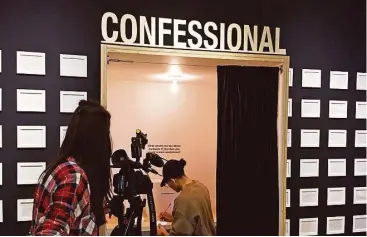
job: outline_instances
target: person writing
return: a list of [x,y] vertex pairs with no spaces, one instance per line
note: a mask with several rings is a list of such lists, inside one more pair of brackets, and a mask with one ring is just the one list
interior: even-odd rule
[[110,166],[110,158],[112,151],[110,133],[110,113],[99,104],[89,101],[82,100],[73,114],[67,130],[65,138],[61,146],[58,156],[54,163],[48,166],[39,179],[39,183],[35,190],[33,211],[30,235],[70,235],[74,236],[83,235],[98,235],[98,227],[105,223],[105,213],[104,202],[109,199],[111,193],[110,186],[111,181]]
[[206,186],[198,181],[192,180],[185,175],[184,168],[186,164],[186,160],[180,159],[182,160],[168,160],[163,167],[163,179],[161,183],[161,187],[168,185],[170,188],[179,193],[178,197],[175,199],[172,214],[165,212],[160,214],[160,219],[165,221],[172,222],[172,228],[169,234],[166,229],[158,224],[157,235],[181,235],[179,236],[189,235],[212,236],[216,234],[209,192]]

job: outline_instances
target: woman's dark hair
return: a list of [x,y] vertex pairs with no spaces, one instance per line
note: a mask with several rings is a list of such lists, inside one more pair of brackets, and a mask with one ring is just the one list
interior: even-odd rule
[[110,121],[111,115],[104,107],[97,103],[89,101],[82,100],[72,116],[66,134],[55,163],[48,166],[41,177],[42,183],[46,181],[48,176],[54,171],[57,166],[64,162],[70,157],[74,158],[77,163],[86,173],[91,189],[91,209],[95,216],[97,225],[102,225],[105,221],[103,205],[104,201],[109,199],[111,195],[111,187],[110,158],[112,151],[110,132]]

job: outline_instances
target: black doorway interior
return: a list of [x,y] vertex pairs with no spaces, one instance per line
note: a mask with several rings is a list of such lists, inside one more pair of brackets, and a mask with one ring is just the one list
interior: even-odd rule
[[279,203],[277,129],[278,85],[278,78],[279,68],[260,67],[224,66],[219,66],[217,70],[218,80],[218,128],[217,161],[217,227],[218,235],[269,235],[279,235]]

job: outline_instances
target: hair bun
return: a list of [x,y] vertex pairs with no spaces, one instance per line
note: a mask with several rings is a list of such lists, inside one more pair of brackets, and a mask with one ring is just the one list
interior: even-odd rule
[[181,159],[180,158],[179,163],[182,167],[185,167],[186,163],[187,162],[183,159]]

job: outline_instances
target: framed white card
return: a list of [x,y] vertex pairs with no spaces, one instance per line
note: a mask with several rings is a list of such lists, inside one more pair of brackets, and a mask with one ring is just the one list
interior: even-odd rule
[[0,223],[4,222],[3,221],[3,200],[0,200]]
[[331,71],[330,74],[330,89],[341,89],[345,90],[348,89],[348,72],[335,71]]
[[0,125],[0,148],[2,148],[2,125]]
[[310,129],[302,129],[301,132],[301,147],[319,147],[320,137],[320,130]]
[[32,219],[32,215],[34,199],[18,199],[17,202],[17,221],[20,222],[27,221],[31,221]]
[[290,194],[291,190],[290,189],[286,189],[286,207],[290,207],[291,205],[291,199]]
[[335,177],[342,176],[346,176],[346,159],[328,159],[328,177]]
[[362,232],[366,232],[367,230],[367,220],[366,215],[357,215],[353,216],[353,233]]
[[60,91],[60,112],[63,113],[73,113],[78,106],[78,104],[80,101],[81,100],[87,100],[87,92],[67,91]]
[[341,205],[345,205],[346,199],[346,188],[344,187],[337,187],[333,188],[328,188],[327,191],[327,204],[328,206]]
[[66,134],[67,130],[68,127],[66,126],[60,126],[60,148],[62,144]]
[[289,87],[292,87],[293,85],[293,68],[289,68]]
[[78,55],[60,54],[60,76],[71,77],[82,77],[86,78],[87,76],[87,56]]
[[303,69],[302,72],[302,87],[309,88],[321,88],[321,70]]
[[287,164],[286,177],[289,178],[291,177],[291,160],[289,159],[287,159]]
[[285,234],[286,236],[290,236],[290,220],[288,219],[286,219],[285,230]]
[[2,111],[2,88],[0,88],[0,111]]
[[354,199],[353,204],[367,204],[367,187],[354,187]]
[[356,89],[359,90],[367,90],[367,78],[366,73],[362,73],[358,72],[357,74],[357,78]]
[[312,206],[318,206],[318,195],[319,191],[318,188],[312,188],[310,189],[300,189],[300,205],[301,207]]
[[292,117],[292,100],[290,97],[288,100],[288,117]]
[[44,162],[24,162],[22,163],[17,163],[17,184],[20,185],[24,185],[37,184],[39,178],[42,173],[46,168],[46,163]]
[[304,118],[319,118],[320,116],[320,100],[314,100],[306,99],[302,99],[301,104],[301,117]]
[[329,118],[347,118],[347,113],[348,103],[347,101],[331,100],[329,102]]
[[345,231],[345,217],[343,216],[337,216],[335,217],[327,217],[327,234],[343,234]]
[[328,147],[346,147],[347,141],[347,130],[329,130],[328,143]]
[[17,126],[17,148],[46,148],[46,126]]
[[299,221],[299,235],[302,236],[317,235],[318,233],[318,218],[301,218]]
[[357,101],[356,104],[356,119],[366,119],[367,117],[367,102],[365,102]]
[[292,145],[292,131],[293,130],[289,129],[287,131],[287,147],[291,147]]
[[45,75],[46,73],[46,55],[44,54],[46,53],[17,51],[17,74],[21,74],[40,75]]
[[319,159],[301,159],[300,162],[300,177],[318,177],[319,175]]
[[355,159],[354,162],[354,176],[366,176],[367,174],[367,159]]
[[17,89],[17,112],[46,112],[46,91],[44,90],[35,90],[21,89]]
[[367,131],[365,130],[356,130],[355,133],[355,147],[367,147]]

